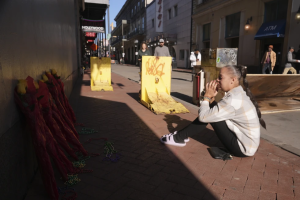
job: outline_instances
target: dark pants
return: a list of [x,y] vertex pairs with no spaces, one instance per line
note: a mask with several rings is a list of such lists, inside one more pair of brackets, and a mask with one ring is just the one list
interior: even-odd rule
[[[237,139],[236,134],[229,129],[225,121],[221,121],[221,122],[210,123],[212,126],[219,139],[227,150],[232,154],[235,156],[240,157],[246,157],[242,152],[239,147]],[[197,134],[206,128],[206,127],[208,123],[206,123],[200,122],[198,118],[196,118],[190,125],[179,131],[178,132],[174,137],[175,141],[178,142],[184,142],[184,140]]]

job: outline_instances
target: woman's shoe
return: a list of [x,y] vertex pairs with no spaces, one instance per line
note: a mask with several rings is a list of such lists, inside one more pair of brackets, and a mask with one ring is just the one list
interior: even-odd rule
[[[176,135],[177,133],[177,131],[173,132],[175,133],[171,133],[161,136],[164,137],[172,135]],[[188,137],[187,139],[184,139],[184,142],[189,142],[190,141]]]
[[160,140],[162,143],[174,146],[182,147],[186,145],[185,141],[184,143],[178,143],[174,141],[173,135],[167,135],[167,136],[160,138]]

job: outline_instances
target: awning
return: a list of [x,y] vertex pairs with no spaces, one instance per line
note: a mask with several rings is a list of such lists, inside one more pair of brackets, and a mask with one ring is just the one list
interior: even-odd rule
[[282,37],[284,37],[285,33],[286,20],[278,20],[280,21],[275,21],[263,23],[257,33],[254,38],[255,40],[259,40],[267,38]]

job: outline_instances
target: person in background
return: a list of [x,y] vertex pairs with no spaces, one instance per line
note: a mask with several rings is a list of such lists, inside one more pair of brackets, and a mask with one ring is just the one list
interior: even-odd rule
[[271,75],[273,72],[273,70],[275,66],[276,62],[276,54],[273,50],[273,45],[269,45],[268,50],[269,51],[266,51],[262,59],[261,64],[263,64],[262,74],[266,74],[266,70],[268,69]]
[[138,52],[138,58],[140,70],[140,76],[139,85],[141,82],[141,77],[142,61],[142,57],[145,56],[150,56],[150,52],[149,51],[146,43],[144,42],[142,42],[141,47],[141,48]]
[[290,47],[289,50],[288,54],[287,55],[287,62],[285,66],[285,68],[283,72],[283,74],[287,74],[290,70],[292,73],[293,74],[297,74],[297,72],[295,68],[294,67],[294,63],[300,63],[300,60],[293,59],[293,57],[294,47]]
[[170,55],[168,47],[164,46],[164,41],[165,40],[161,39],[159,41],[159,47],[158,45],[155,49],[154,57],[155,55],[158,60],[160,56],[163,56],[170,57]]
[[198,49],[195,49],[193,53],[192,51],[190,57],[192,72],[192,77],[191,81],[193,81],[193,77],[195,73],[195,68],[193,67],[197,64],[195,63],[199,61],[201,62],[201,55]]

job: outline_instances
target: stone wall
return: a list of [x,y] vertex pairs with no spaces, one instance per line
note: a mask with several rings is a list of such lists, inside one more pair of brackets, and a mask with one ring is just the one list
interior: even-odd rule
[[76,31],[79,31],[78,24],[78,19],[74,16],[78,16],[78,0],[64,0],[56,1],[46,0],[42,1],[38,0],[27,1],[21,0],[1,0],[0,3],[0,157],[1,163],[0,180],[1,178],[0,187],[1,199],[22,199],[24,196],[37,168],[37,165],[28,127],[24,122],[25,120],[17,108],[14,102],[13,91],[18,79],[24,79],[29,75],[35,79],[40,79],[42,73],[52,68],[56,69],[65,84],[65,93],[69,96],[78,73],[77,44]]

